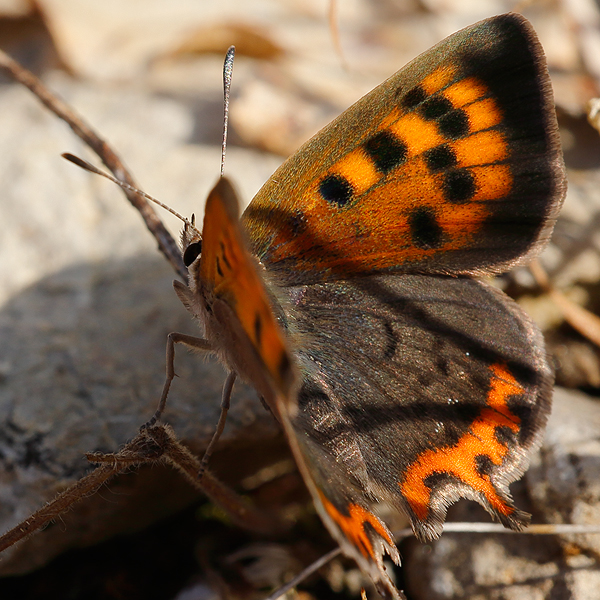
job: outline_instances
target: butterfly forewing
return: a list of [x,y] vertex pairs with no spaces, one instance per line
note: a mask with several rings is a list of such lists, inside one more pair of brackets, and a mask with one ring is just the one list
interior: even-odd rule
[[283,284],[333,280],[374,272],[414,272],[468,274],[500,272],[538,251],[549,236],[566,188],[550,83],[541,47],[529,23],[518,15],[504,15],[469,27],[430,49],[374,90],[316,136],[282,166],[257,195],[243,216],[255,254]]
[[[230,342],[225,349],[226,362],[242,376],[259,388],[262,393],[266,393],[263,373],[267,372],[272,386],[281,397],[289,398],[294,381],[294,372],[285,337],[279,326],[255,262],[246,249],[239,221],[238,200],[228,179],[222,178],[211,192],[206,202],[202,240],[202,251],[198,274],[199,288],[205,299],[207,329],[217,338],[216,342],[222,345],[224,340]],[[257,358],[262,365],[255,366]]]

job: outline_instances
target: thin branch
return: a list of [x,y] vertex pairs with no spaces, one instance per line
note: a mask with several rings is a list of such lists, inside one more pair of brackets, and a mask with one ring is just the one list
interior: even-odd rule
[[273,513],[266,513],[253,506],[220,481],[208,470],[204,471],[202,478],[198,477],[201,463],[176,437],[171,427],[160,425],[143,430],[147,435],[158,442],[164,450],[163,461],[175,467],[184,474],[190,483],[205,494],[227,513],[233,522],[241,527],[258,533],[270,535],[280,532],[288,528],[288,524],[284,523]]
[[[0,65],[13,79],[27,87],[48,109],[68,124],[75,134],[97,154],[107,168],[114,174],[116,178],[134,187],[139,187],[118,156],[100,136],[78,115],[66,103],[49,91],[37,77],[20,65],[5,53],[0,50]],[[138,194],[130,190],[123,191],[130,202],[140,213],[148,229],[157,241],[160,250],[165,256],[175,271],[183,280],[187,280],[187,270],[184,265],[178,246],[159,218],[154,210],[145,199]]]
[[341,548],[337,547],[319,558],[309,565],[287,583],[282,586],[264,600],[276,600],[298,585],[312,574],[334,558],[341,554]]
[[538,258],[528,266],[535,279],[537,284],[546,292],[560,310],[565,320],[579,333],[585,337],[598,347],[600,347],[600,317],[574,302],[561,292],[554,287]]
[[115,464],[106,464],[96,469],[88,475],[82,478],[43,507],[12,529],[0,537],[0,552],[32,534],[54,520],[73,505],[98,490],[106,482],[119,472]]
[[578,534],[600,534],[600,525],[588,524],[530,524],[521,531],[517,531],[505,528],[502,524],[494,523],[466,522],[452,522],[444,524],[444,533],[487,533],[502,534],[525,535],[555,535]]
[[100,463],[99,467],[62,492],[52,501],[0,537],[0,552],[32,534],[54,520],[77,503],[91,495],[116,475],[142,465],[163,462],[178,468],[196,488],[204,493],[222,508],[235,524],[247,530],[264,534],[273,534],[287,527],[276,516],[262,512],[216,479],[210,471],[205,471],[201,481],[197,476],[200,462],[178,440],[170,427],[161,425],[142,430],[116,454],[91,453],[87,455],[89,462]]

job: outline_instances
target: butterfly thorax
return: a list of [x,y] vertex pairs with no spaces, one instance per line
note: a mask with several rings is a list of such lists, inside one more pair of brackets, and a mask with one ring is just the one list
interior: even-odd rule
[[174,288],[180,300],[191,315],[200,323],[205,338],[215,350],[219,359],[228,370],[236,372],[241,378],[254,386],[260,394],[267,396],[269,387],[261,376],[262,370],[256,363],[256,359],[247,342],[247,337],[238,326],[231,309],[223,298],[219,298],[213,290],[204,285],[199,275],[201,261],[199,256],[188,268],[189,273],[187,286],[177,281],[174,282]]

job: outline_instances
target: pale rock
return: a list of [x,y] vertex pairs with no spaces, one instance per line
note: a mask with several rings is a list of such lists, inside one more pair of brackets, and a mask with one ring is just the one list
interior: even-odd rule
[[[62,122],[38,105],[25,88],[7,84],[0,89],[0,173],[2,177],[0,256],[0,499],[0,531],[8,530],[91,469],[83,454],[90,451],[113,452],[134,435],[154,411],[164,380],[166,335],[171,331],[201,334],[172,291],[173,272],[156,250],[156,244],[116,186],[82,171],[60,158],[64,150],[95,160]],[[201,219],[204,200],[219,173],[220,148],[187,143],[195,125],[190,109],[174,100],[154,98],[136,89],[113,89],[75,82],[57,73],[47,81],[112,143],[143,187],[188,216],[193,212]],[[116,534],[138,529],[188,504],[197,495],[178,473],[163,467],[123,476],[64,515],[64,526],[50,527],[1,555],[0,575],[20,573],[39,567],[65,549],[91,544]],[[224,370],[217,364],[179,349],[176,355],[177,374],[164,418],[196,453],[204,449],[217,423]],[[252,452],[243,451],[233,468],[229,465],[225,475],[234,481],[250,463],[260,464],[262,448],[281,438],[278,427],[249,388],[240,384],[235,387],[232,410],[218,450],[252,447]],[[231,147],[226,164],[247,202],[281,160]],[[171,218],[171,228],[176,236],[181,224]],[[268,461],[275,453],[269,445]],[[218,452],[213,465],[219,469]]]
[[[600,520],[600,402],[577,391],[556,388],[553,404],[553,411],[547,427],[542,452],[536,455],[526,476],[532,499],[537,508],[544,514],[544,521],[552,523],[570,523],[598,525]],[[600,554],[600,534],[565,536],[565,540],[584,551]]]

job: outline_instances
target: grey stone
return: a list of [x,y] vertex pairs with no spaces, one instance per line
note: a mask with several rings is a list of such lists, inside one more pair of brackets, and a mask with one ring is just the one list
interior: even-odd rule
[[[578,391],[556,388],[552,414],[548,424],[542,450],[534,458],[526,477],[532,500],[537,508],[543,513],[545,522],[555,523],[600,524],[600,402]],[[565,540],[581,550],[600,554],[600,534],[565,536]]]
[[[89,157],[67,127],[39,106],[25,89],[11,85],[0,88],[0,171],[3,181],[0,212],[0,530],[7,531],[90,469],[83,453],[91,451],[117,451],[153,413],[164,381],[166,334],[171,331],[201,334],[172,291],[173,274],[137,215],[125,201],[119,189],[70,165],[58,155],[65,150]],[[129,165],[142,165],[140,181],[149,181],[146,189],[188,216],[193,211],[201,218],[205,195],[218,176],[220,150],[186,143],[194,124],[188,109],[174,100],[156,99],[137,91],[108,91],[55,74],[49,82],[114,144]],[[179,475],[165,469],[145,469],[142,473],[126,475],[64,516],[64,521],[2,554],[0,575],[21,573],[39,566],[69,547],[87,545],[120,532],[135,530],[189,503],[197,495]],[[205,447],[217,422],[224,370],[217,364],[179,349],[176,356],[177,374],[164,418],[197,454]],[[248,386],[236,385],[232,411],[214,463],[232,482],[260,464],[262,454],[273,460],[282,447],[279,429]],[[228,155],[228,167],[240,176],[242,195],[247,201],[280,160],[236,149]],[[171,220],[175,233],[181,224]]]

